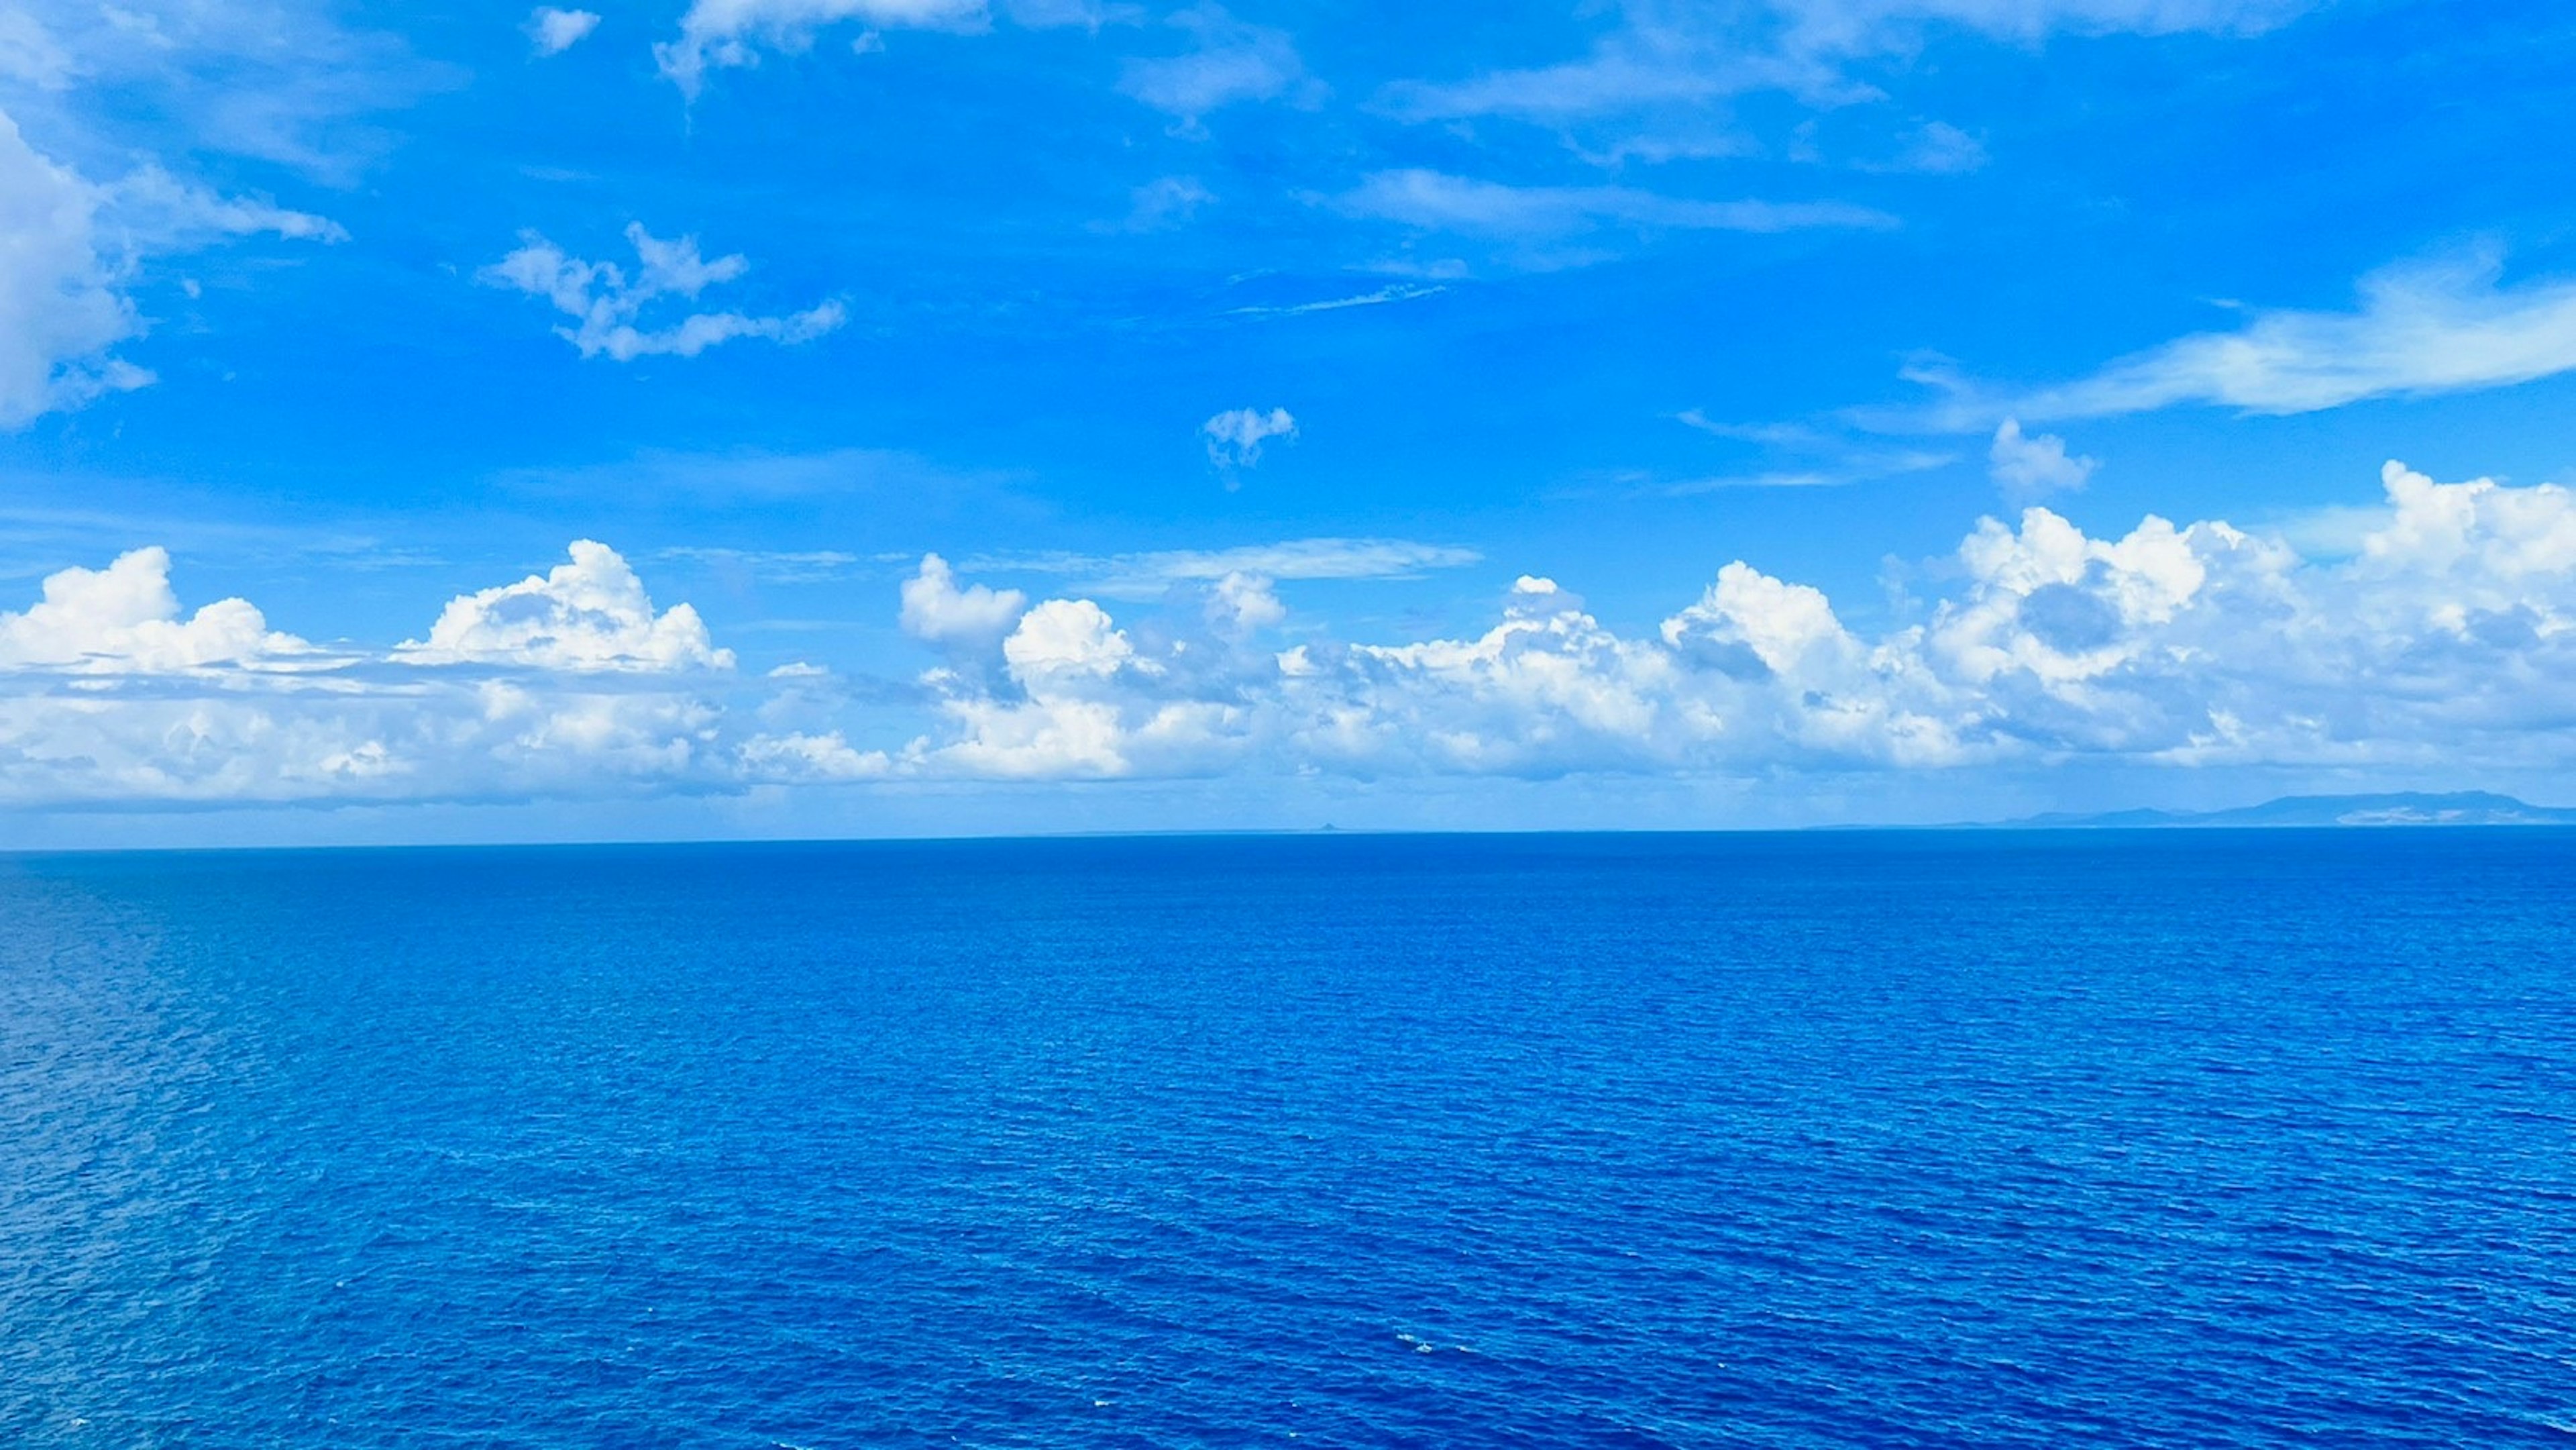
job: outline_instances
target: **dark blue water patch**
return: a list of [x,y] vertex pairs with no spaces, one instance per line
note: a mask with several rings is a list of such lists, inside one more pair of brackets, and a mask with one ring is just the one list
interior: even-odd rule
[[1255,838],[0,857],[0,1443],[45,1447],[1510,1446],[2576,1445],[2576,833],[2533,831]]

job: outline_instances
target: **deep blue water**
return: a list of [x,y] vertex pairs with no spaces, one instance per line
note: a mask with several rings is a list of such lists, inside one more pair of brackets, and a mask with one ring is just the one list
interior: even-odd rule
[[0,857],[0,1445],[42,1447],[1237,1446],[2576,1446],[2576,833],[2541,831],[1326,838]]

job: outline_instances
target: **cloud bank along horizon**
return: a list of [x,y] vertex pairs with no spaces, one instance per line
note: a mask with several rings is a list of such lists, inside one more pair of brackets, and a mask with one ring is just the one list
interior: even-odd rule
[[238,598],[185,608],[158,547],[49,575],[36,602],[0,616],[0,665],[10,680],[0,798],[17,805],[438,801],[865,786],[890,780],[1049,781],[1220,776],[1448,777],[1933,770],[2033,763],[2556,769],[2576,750],[2557,723],[2576,701],[2576,497],[2559,487],[2439,482],[2391,462],[2376,517],[2347,558],[2311,559],[2280,538],[2212,520],[2180,525],[2150,515],[2119,538],[2092,538],[2044,505],[1978,523],[1955,550],[1952,586],[1883,632],[1855,633],[1823,592],[1736,560],[1649,628],[1614,629],[1556,580],[1520,576],[1484,630],[1463,638],[1349,639],[1293,609],[1274,579],[1238,570],[1188,582],[1142,611],[966,581],[938,554],[924,557],[887,604],[928,655],[893,726],[852,724],[857,694],[880,716],[888,695],[800,661],[748,676],[686,602],[658,607],[624,556],[586,539],[548,572],[451,598],[418,635],[379,647],[312,644]]

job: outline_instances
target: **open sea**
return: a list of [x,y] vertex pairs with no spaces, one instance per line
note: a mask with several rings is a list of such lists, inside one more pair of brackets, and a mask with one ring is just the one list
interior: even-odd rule
[[2576,832],[2536,830],[1343,837],[0,856],[0,1445],[12,1447],[599,1447],[1850,1446],[2576,1446]]

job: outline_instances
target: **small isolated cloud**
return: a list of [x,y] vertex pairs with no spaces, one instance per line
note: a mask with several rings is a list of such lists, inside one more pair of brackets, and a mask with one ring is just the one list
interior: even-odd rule
[[601,21],[601,15],[585,10],[570,10],[541,5],[531,13],[524,27],[538,55],[548,57],[560,54],[590,35]]
[[1294,441],[1298,435],[1297,421],[1286,409],[1275,407],[1266,412],[1252,408],[1239,408],[1222,412],[1206,420],[1201,429],[1210,461],[1222,469],[1230,470],[1257,466],[1261,459],[1264,441],[1278,437]]
[[618,264],[574,258],[533,230],[521,233],[521,246],[477,274],[477,281],[543,298],[578,322],[554,329],[586,358],[605,356],[621,362],[651,355],[693,356],[723,342],[752,336],[788,345],[805,342],[835,330],[847,319],[844,307],[832,300],[798,313],[758,317],[734,311],[691,313],[666,326],[649,330],[637,324],[647,306],[666,297],[694,301],[707,287],[737,280],[750,268],[741,254],[703,259],[694,235],[671,240],[654,239],[640,224],[629,224],[625,232],[640,261],[632,280]]
[[996,590],[981,584],[958,588],[952,567],[939,554],[924,554],[915,575],[902,583],[900,623],[906,633],[929,642],[945,644],[987,644],[1003,636],[1027,609],[1027,597],[1018,590]]
[[1194,48],[1179,56],[1128,60],[1119,89],[1142,103],[1174,116],[1181,132],[1194,131],[1203,116],[1235,103],[1286,98],[1308,104],[1320,97],[1322,86],[1310,79],[1288,33],[1240,21],[1216,4],[1201,4],[1172,15],[1167,24],[1189,35]]
[[2130,414],[2186,404],[2219,405],[2259,414],[2299,414],[2388,396],[2421,396],[2513,385],[2576,370],[2576,280],[2556,278],[2503,286],[2501,253],[2484,249],[2384,269],[2361,279],[2359,306],[2351,311],[2263,310],[2234,331],[2190,335],[2114,362],[2089,379],[2028,394],[2013,406],[2022,417],[2065,418]]
[[970,30],[986,24],[984,0],[694,0],[682,18],[678,38],[653,46],[657,67],[690,101],[700,95],[708,69],[756,66],[763,47],[792,53],[810,45],[816,30],[836,23],[857,22],[871,27]]
[[1421,229],[1512,238],[1556,238],[1615,224],[1650,230],[1719,230],[1762,233],[1824,227],[1892,228],[1897,220],[1881,211],[1839,202],[1706,201],[1682,199],[1622,186],[1515,186],[1420,169],[1372,172],[1353,189],[1329,200],[1346,214],[1390,221]]
[[1981,140],[1948,122],[1932,121],[1919,128],[1910,138],[1896,160],[1869,169],[1955,176],[1983,169],[1990,157]]
[[1139,233],[1163,230],[1188,222],[1200,208],[1215,200],[1213,194],[1193,176],[1165,176],[1133,189],[1128,215],[1111,229]]
[[2099,465],[2095,458],[2068,455],[2064,438],[2050,434],[2026,436],[2018,420],[2008,418],[1997,429],[1990,448],[1990,475],[2007,497],[2020,501],[2032,500],[2056,493],[2081,489]]

